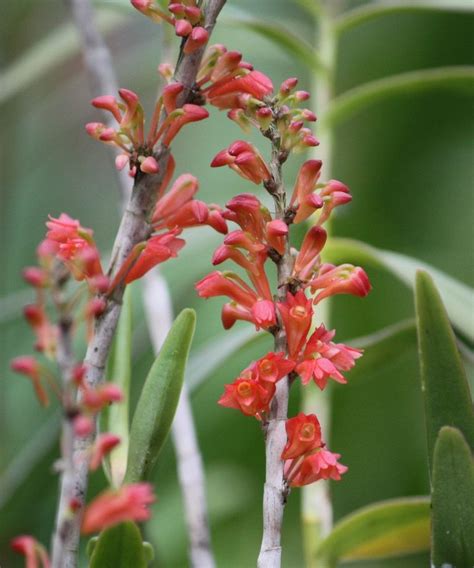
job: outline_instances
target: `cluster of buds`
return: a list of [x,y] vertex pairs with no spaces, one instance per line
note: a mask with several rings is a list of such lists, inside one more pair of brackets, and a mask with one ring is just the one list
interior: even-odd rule
[[[296,90],[297,79],[285,80],[275,95],[270,79],[242,61],[240,53],[228,51],[220,45],[208,49],[197,81],[206,100],[219,108],[229,109],[228,116],[246,130],[254,126],[273,143],[272,164],[267,163],[255,146],[240,139],[217,154],[210,166],[217,167],[226,165],[240,176],[257,185],[262,185],[274,199],[277,209],[276,216],[253,194],[239,194],[227,203],[222,217],[238,225],[238,229],[230,232],[212,258],[214,266],[230,260],[244,270],[250,283],[234,272],[213,272],[195,284],[198,295],[203,298],[226,296],[230,300],[222,307],[222,323],[227,330],[238,320],[244,320],[279,337],[285,334],[286,352],[270,352],[243,371],[233,383],[226,385],[219,404],[255,417],[264,424],[268,420],[277,382],[288,376],[291,382],[299,377],[304,386],[312,380],[322,391],[330,379],[340,383],[346,382],[343,372],[350,371],[363,351],[333,341],[335,333],[321,325],[312,332],[315,307],[324,299],[341,293],[364,297],[370,290],[370,283],[364,269],[347,264],[336,266],[323,262],[320,257],[328,235],[323,226],[336,207],[352,200],[349,189],[339,181],[320,182],[321,161],[312,159],[301,165],[289,202],[282,194],[281,181],[274,176],[275,168],[280,168],[290,154],[318,144],[316,139],[304,123],[316,121],[315,114],[298,105],[309,98],[309,93]],[[348,469],[337,462],[339,455],[329,452],[322,441],[320,427],[316,417],[300,415],[286,422],[288,442],[280,458],[285,462],[285,478],[289,486],[304,485],[320,479],[337,479]],[[305,221],[312,215],[314,219],[298,251],[290,247],[290,229],[293,224]],[[273,293],[267,271],[267,259],[278,265],[284,261],[289,267],[283,281],[278,281],[279,293]]]
[[188,104],[178,107],[178,99],[185,87],[180,83],[174,82],[167,85],[155,105],[147,135],[145,137],[145,118],[144,111],[137,94],[130,90],[121,88],[119,92],[121,101],[110,95],[99,96],[92,100],[92,106],[110,112],[118,125],[117,129],[109,127],[102,123],[94,122],[86,124],[86,131],[93,138],[109,145],[116,146],[120,152],[116,159],[116,167],[121,171],[128,163],[130,176],[135,177],[138,171],[149,174],[157,174],[160,168],[154,153],[154,148],[159,141],[165,146],[169,146],[174,138],[185,124],[202,120],[208,117],[208,112],[201,106],[194,104]]
[[131,0],[132,5],[139,11],[156,23],[164,21],[174,26],[176,35],[184,39],[183,50],[184,54],[190,54],[202,47],[207,43],[209,35],[207,31],[203,26],[203,16],[202,11],[197,4],[195,0],[183,0],[179,2],[170,0],[168,4],[168,14],[155,0]]

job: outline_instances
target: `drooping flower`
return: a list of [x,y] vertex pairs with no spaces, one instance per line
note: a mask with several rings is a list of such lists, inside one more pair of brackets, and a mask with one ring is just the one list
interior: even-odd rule
[[[305,457],[299,466],[293,472],[291,476],[288,480],[290,486],[294,487],[298,487],[310,484],[321,479],[327,479],[340,480],[342,474],[347,473],[348,467],[338,462],[340,454],[330,452],[329,450],[322,448],[316,452]],[[287,472],[291,467],[292,461],[286,463]]]
[[11,542],[11,548],[16,552],[25,556],[26,568],[50,568],[50,561],[45,548],[32,537],[29,535],[22,535],[14,538]]
[[35,358],[30,356],[20,356],[12,360],[10,365],[12,370],[18,373],[23,374],[30,378],[32,382],[36,395],[39,401],[43,406],[47,406],[49,403],[48,395],[41,382],[41,366]]
[[149,519],[151,514],[149,507],[155,500],[151,484],[145,483],[136,483],[122,486],[119,490],[107,490],[102,493],[86,508],[83,519],[82,528],[82,533],[87,534],[98,532],[122,522],[129,521],[143,522]]
[[258,185],[271,177],[269,169],[264,159],[255,147],[251,144],[242,140],[238,140],[232,144],[226,149],[218,153],[211,162],[211,167],[220,167],[226,165],[228,166],[242,177]]
[[296,258],[293,271],[293,276],[304,282],[309,279],[312,275],[320,260],[319,255],[326,242],[327,234],[325,230],[318,226],[313,226],[308,231],[304,239],[300,250]]
[[353,348],[340,343],[338,344],[331,341],[335,335],[335,331],[327,331],[322,323],[313,333],[302,352],[301,359],[296,366],[295,370],[301,378],[303,385],[307,385],[312,378],[316,384],[322,391],[326,386],[327,382],[331,378],[337,382],[344,384],[347,382],[341,371],[349,371],[354,365],[356,360],[362,356],[362,350]]
[[285,424],[288,440],[286,445],[281,455],[281,459],[285,460],[297,458],[314,450],[322,446],[321,429],[318,419],[314,414],[308,415],[301,412],[296,416],[287,420]]
[[96,438],[93,448],[91,458],[89,463],[89,467],[93,472],[99,467],[102,462],[103,458],[114,448],[118,445],[121,441],[120,437],[114,434],[110,433],[102,433]]

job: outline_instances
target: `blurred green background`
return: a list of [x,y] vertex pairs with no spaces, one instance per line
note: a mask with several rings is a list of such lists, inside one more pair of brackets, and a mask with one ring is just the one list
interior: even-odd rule
[[[0,564],[8,568],[23,565],[8,549],[9,539],[20,533],[30,533],[47,545],[53,523],[57,482],[51,466],[58,456],[56,408],[40,409],[27,380],[8,371],[11,357],[30,352],[33,338],[21,316],[22,306],[33,298],[20,277],[21,268],[35,262],[34,250],[44,233],[45,217],[65,211],[93,229],[103,251],[109,251],[119,218],[115,173],[107,148],[89,139],[82,125],[99,117],[89,104],[90,90],[79,53],[65,49],[74,37],[74,29],[64,27],[64,44],[52,51],[41,50],[40,42],[71,21],[67,7],[61,0],[6,2],[2,4],[1,59],[5,79],[1,87],[1,264],[0,329],[1,337],[0,428]],[[394,96],[365,108],[336,127],[332,176],[345,181],[353,192],[353,202],[338,213],[332,232],[420,258],[473,286],[472,101],[467,92],[435,88]],[[428,494],[425,441],[415,339],[384,358],[384,365],[365,373],[363,361],[350,375],[349,386],[333,388],[331,447],[350,468],[346,477],[332,488],[335,519],[367,504],[390,497]],[[193,394],[193,407],[206,470],[213,542],[219,567],[240,568],[254,565],[261,534],[261,495],[263,480],[263,440],[257,423],[215,405],[224,385],[262,351],[262,344],[239,351]],[[365,82],[411,70],[472,64],[473,14],[451,10],[393,13],[365,22],[340,37],[335,89],[337,95]],[[242,51],[246,59],[273,78],[275,85],[289,76],[299,76],[302,88],[311,88],[316,81],[307,65],[263,37],[230,22],[234,8],[279,24],[313,44],[317,36],[314,22],[298,3],[285,0],[229,0],[212,40]],[[107,37],[121,85],[139,92],[148,110],[155,97],[160,49],[159,28],[122,3],[96,3],[104,19],[118,19]],[[253,189],[227,169],[210,169],[208,164],[218,151],[243,134],[224,114],[213,110],[209,121],[189,127],[173,147],[179,172],[189,171],[201,179],[200,199],[223,204],[233,195]],[[202,301],[193,292],[193,283],[211,270],[210,257],[220,238],[205,229],[189,232],[189,243],[178,259],[167,263],[163,271],[170,284],[176,312],[189,305],[199,314],[194,349],[221,340],[220,300]],[[367,334],[413,315],[412,293],[387,273],[368,269],[375,290],[365,300],[338,297],[334,300],[331,324],[337,328],[339,341]],[[158,501],[146,534],[158,552],[156,566],[187,567],[185,534],[172,445],[168,443],[155,474]],[[287,509],[283,537],[285,568],[303,566],[298,491],[293,492]],[[152,358],[136,287],[134,401]],[[359,564],[366,566],[426,566],[428,557],[420,555],[398,561]],[[289,186],[293,181],[300,159],[293,159],[285,170]],[[91,495],[106,483],[101,473],[94,475]],[[23,68],[16,63],[28,52],[36,55]],[[299,407],[299,394],[296,386],[291,400],[294,413]],[[340,10],[354,9],[363,2],[345,1]]]

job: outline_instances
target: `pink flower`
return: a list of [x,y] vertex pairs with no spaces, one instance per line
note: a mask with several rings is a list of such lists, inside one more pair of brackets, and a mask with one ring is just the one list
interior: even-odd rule
[[25,375],[31,379],[37,397],[39,401],[43,406],[47,406],[49,403],[49,399],[47,394],[41,383],[41,366],[35,358],[30,356],[21,356],[12,360],[10,365],[12,370],[15,372]]
[[223,406],[239,410],[244,414],[248,416],[254,416],[259,420],[269,409],[269,405],[275,391],[275,386],[271,383],[267,383],[264,388],[258,381],[248,378],[239,378],[229,385],[225,385],[225,391],[217,403]]
[[258,185],[271,177],[269,169],[263,158],[255,147],[249,143],[244,141],[238,140],[232,144],[226,149],[218,153],[211,162],[211,167],[218,167],[227,165],[242,177]]
[[250,371],[254,379],[264,384],[267,383],[275,383],[287,375],[294,369],[295,365],[293,361],[286,359],[283,352],[269,352],[263,357],[252,363],[246,371]]
[[308,415],[300,412],[297,416],[288,419],[285,424],[288,440],[281,456],[282,460],[294,459],[320,448],[322,446],[321,429],[318,419],[314,414]]
[[290,202],[290,206],[297,208],[297,212],[293,222],[298,223],[306,219],[317,209],[323,207],[323,200],[318,194],[313,193],[319,180],[322,163],[320,160],[307,160],[301,167],[296,182]]
[[367,275],[363,269],[359,267],[355,267],[349,264],[344,264],[337,267],[327,264],[322,266],[317,277],[309,282],[312,294],[317,290],[321,290],[314,299],[315,304],[319,303],[322,299],[338,294],[350,294],[361,297],[365,297],[371,289],[370,282]]
[[346,380],[340,371],[349,371],[354,365],[356,360],[362,356],[362,350],[349,347],[343,344],[336,344],[331,341],[335,334],[335,331],[327,331],[324,325],[320,325],[314,332],[308,341],[301,356],[301,360],[296,366],[295,370],[301,378],[303,385],[307,385],[311,378],[322,391],[324,389],[330,377],[339,383],[346,384]]
[[[293,487],[297,487],[307,485],[321,479],[327,479],[340,480],[342,474],[343,474],[349,469],[344,465],[339,463],[340,454],[333,453],[328,450],[322,448],[315,453],[308,455],[296,469],[292,474],[288,484]],[[289,469],[293,463],[287,462],[286,468]]]
[[82,526],[82,533],[87,534],[98,532],[122,522],[129,521],[135,521],[140,522],[148,520],[151,514],[148,507],[156,500],[151,485],[147,483],[136,483],[122,486],[119,490],[107,490],[100,494],[85,510]]
[[32,537],[28,535],[22,535],[15,538],[11,541],[11,548],[16,552],[25,556],[26,568],[39,568],[40,566],[43,568],[50,568],[50,563],[49,558],[45,548]]
[[293,295],[288,292],[286,301],[277,303],[277,305],[285,330],[287,338],[289,353],[291,358],[296,358],[304,343],[311,324],[313,312],[311,301],[305,296],[304,292],[300,291]]
[[308,231],[304,239],[299,253],[295,261],[293,275],[302,281],[308,281],[320,260],[319,255],[326,242],[327,234],[325,230],[318,226],[313,226]]
[[119,444],[121,440],[119,436],[109,433],[104,433],[98,436],[94,444],[92,455],[90,460],[89,467],[93,472],[99,467],[102,462],[103,458],[114,448]]

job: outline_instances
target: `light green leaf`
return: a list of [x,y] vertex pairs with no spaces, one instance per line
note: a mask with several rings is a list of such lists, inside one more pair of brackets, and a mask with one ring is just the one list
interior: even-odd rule
[[[72,24],[63,24],[35,44],[8,67],[0,76],[0,105],[25,89],[35,81],[79,52],[80,48],[76,30]],[[97,24],[100,30],[105,34],[117,28],[124,22],[125,18],[122,14],[109,11],[100,11],[97,15]]]
[[441,429],[434,450],[433,473],[432,510],[432,563],[435,568],[458,567],[469,567],[474,565],[474,463],[471,449],[458,429],[447,426]]
[[441,427],[449,425],[460,429],[469,444],[474,448],[474,414],[466,374],[455,342],[455,338],[442,302],[431,276],[423,271],[418,271],[416,279],[416,291],[415,295],[417,319],[422,388],[425,407],[425,415],[428,445],[428,459],[432,467],[434,445]]
[[186,309],[179,314],[170,330],[161,350],[149,372],[135,410],[131,428],[127,470],[125,478],[126,482],[136,482],[147,478],[155,463],[170,430],[178,402],[183,382],[185,369],[191,343],[194,332],[196,316],[194,310]]
[[266,341],[269,339],[268,334],[264,333],[256,333],[253,328],[247,326],[243,328],[238,328],[228,332],[217,339],[212,339],[199,349],[193,352],[191,355],[186,376],[186,380],[192,393],[198,389],[204,381],[230,358],[241,350],[250,345]]
[[430,549],[430,505],[428,497],[414,497],[388,500],[365,507],[349,515],[337,523],[329,535],[321,543],[317,550],[317,557],[333,567],[339,559],[350,560],[397,556]]
[[416,270],[421,269],[425,270],[431,274],[440,293],[453,326],[470,341],[474,343],[474,328],[472,314],[474,310],[474,292],[472,288],[456,280],[443,272],[420,260],[402,254],[375,248],[357,240],[338,238],[331,238],[325,248],[324,255],[325,261],[337,263],[348,262],[359,263],[363,266],[372,266],[385,269],[391,272],[405,284],[410,287],[414,287]]
[[115,339],[110,368],[110,377],[113,383],[120,387],[124,395],[123,402],[111,405],[104,414],[105,418],[104,428],[108,432],[115,434],[121,438],[121,443],[109,453],[104,462],[104,467],[109,478],[115,487],[119,487],[122,483],[126,472],[129,443],[129,399],[132,362],[132,289],[129,285],[125,291],[122,310]]
[[96,542],[91,541],[89,549],[91,556],[89,568],[146,568],[148,556],[143,546],[140,531],[136,524],[128,522],[116,525],[102,532]]
[[327,74],[328,70],[320,58],[313,46],[278,23],[258,19],[244,11],[234,7],[230,10],[226,10],[220,20],[223,24],[237,25],[245,27],[253,31],[275,43],[275,45],[287,52],[291,57],[299,59],[303,63],[310,67],[317,74]]
[[430,11],[446,11],[465,12],[472,13],[474,10],[474,6],[471,0],[411,0],[407,1],[399,0],[394,1],[372,2],[345,12],[336,19],[335,26],[335,31],[340,34],[369,21],[373,19],[392,14],[405,13],[422,13]]
[[435,89],[445,89],[465,92],[471,95],[474,90],[474,66],[452,66],[439,68],[411,71],[372,81],[353,88],[334,98],[330,104],[322,120],[325,127],[333,127],[359,112],[372,106],[385,99],[398,95],[408,96],[415,92],[420,92]]

